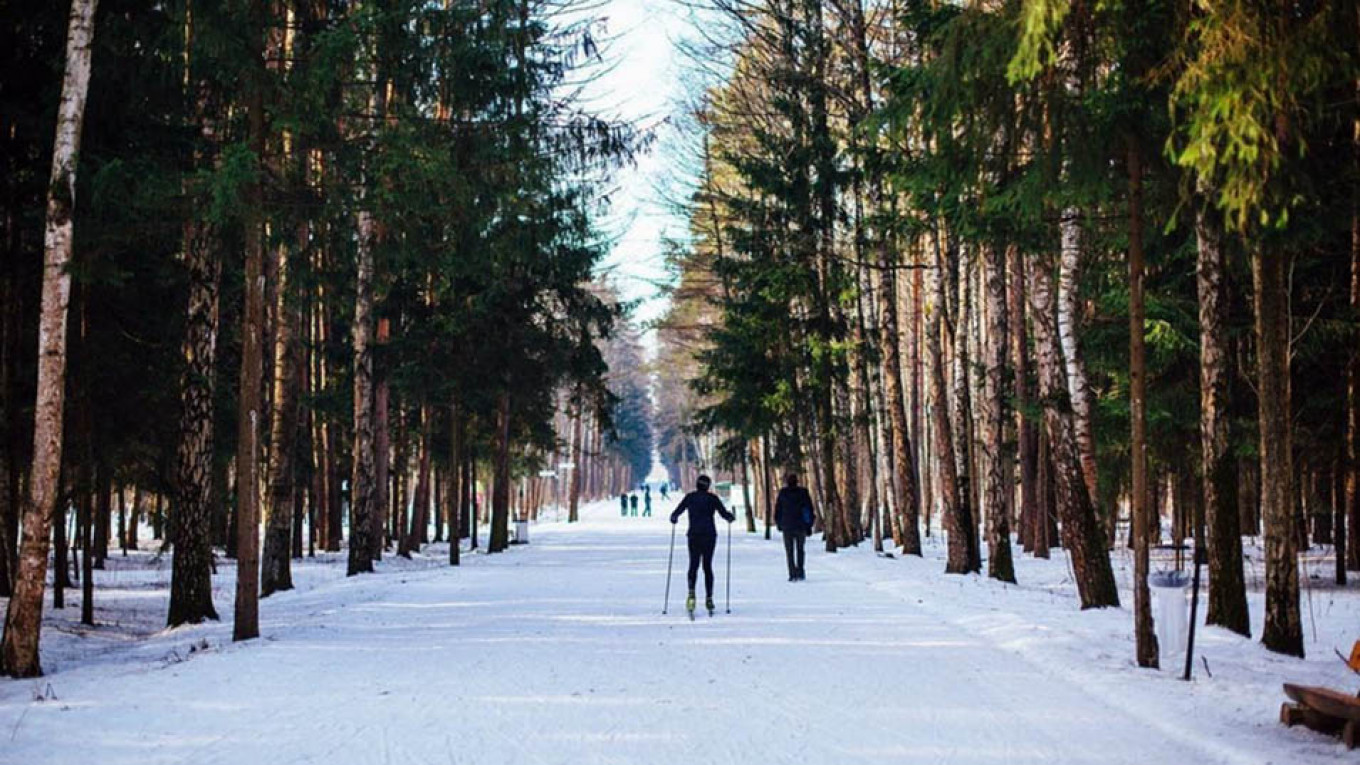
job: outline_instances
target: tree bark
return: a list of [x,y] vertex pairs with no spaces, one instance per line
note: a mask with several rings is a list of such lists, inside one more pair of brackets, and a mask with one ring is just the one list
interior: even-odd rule
[[1249,615],[1245,589],[1240,521],[1236,493],[1236,465],[1230,449],[1229,377],[1230,371],[1227,294],[1224,281],[1227,265],[1222,246],[1219,222],[1210,218],[1212,210],[1202,208],[1195,217],[1198,252],[1197,276],[1199,304],[1200,356],[1200,427],[1203,479],[1203,495],[1208,533],[1209,592],[1206,621],[1246,636],[1250,635]]
[[1005,404],[1004,378],[1007,349],[1007,315],[1004,253],[999,247],[989,245],[982,250],[984,287],[986,293],[985,330],[982,349],[984,369],[982,413],[983,447],[982,463],[983,496],[987,506],[988,575],[992,578],[1014,583],[1015,576],[1010,539],[1008,491],[1004,468]]
[[1128,256],[1129,290],[1130,393],[1132,498],[1131,531],[1134,543],[1134,612],[1136,661],[1140,667],[1155,668],[1159,666],[1159,647],[1154,630],[1148,581],[1149,565],[1147,463],[1146,404],[1146,381],[1144,267],[1142,204],[1142,165],[1138,147],[1131,143],[1128,153],[1129,193],[1129,245]]
[[14,578],[17,573],[17,545],[19,504],[17,500],[15,466],[17,458],[15,447],[18,415],[16,397],[12,388],[12,368],[14,364],[13,340],[17,332],[15,325],[19,322],[20,306],[16,296],[17,288],[13,283],[13,261],[17,260],[14,244],[17,237],[13,229],[15,223],[11,214],[7,214],[5,228],[5,261],[0,267],[0,597],[10,597],[13,593]]
[[211,579],[212,559],[210,517],[212,513],[215,463],[213,451],[214,393],[221,271],[215,228],[208,223],[192,220],[184,225],[184,248],[189,291],[182,351],[185,363],[180,379],[180,417],[173,505],[176,520],[171,526],[174,548],[168,627],[219,619],[212,600]]
[[1293,468],[1289,445],[1291,417],[1288,300],[1285,272],[1285,256],[1258,253],[1251,257],[1255,297],[1255,331],[1257,358],[1261,483],[1266,575],[1266,609],[1262,641],[1270,651],[1303,657],[1304,652],[1299,603],[1296,536],[1294,527]]
[[510,392],[502,391],[498,396],[495,426],[496,428],[491,527],[487,553],[495,553],[503,551],[508,548],[510,489],[510,429],[511,407]]
[[1032,322],[1039,373],[1040,392],[1053,466],[1051,477],[1061,524],[1062,541],[1071,559],[1082,609],[1119,606],[1119,599],[1103,533],[1096,519],[1089,492],[1081,471],[1079,451],[1072,421],[1070,397],[1055,319],[1051,259],[1041,254],[1031,256],[1029,267]]
[[1058,314],[1057,323],[1071,404],[1071,417],[1084,481],[1093,504],[1099,498],[1094,440],[1092,429],[1092,399],[1084,361],[1079,347],[1077,326],[1080,319],[1080,310],[1078,297],[1080,276],[1084,258],[1084,243],[1079,210],[1069,208],[1063,212],[1060,223],[1061,243],[1061,260],[1058,284]]
[[299,407],[297,392],[299,377],[299,349],[296,339],[298,320],[297,307],[290,293],[294,267],[285,246],[276,248],[275,326],[273,355],[274,369],[268,472],[269,495],[265,511],[265,536],[261,562],[261,597],[293,588],[291,576],[292,517],[297,475],[297,446]]
[[461,524],[462,516],[462,500],[464,493],[464,484],[462,471],[463,457],[463,428],[459,407],[455,404],[450,407],[450,452],[449,471],[450,475],[449,492],[449,563],[452,567],[460,565],[460,549],[462,534]]
[[952,395],[949,401],[950,416],[953,435],[953,459],[959,487],[959,511],[956,519],[961,522],[954,530],[963,536],[967,573],[981,572],[981,555],[978,531],[980,509],[977,500],[971,431],[973,408],[973,399],[969,376],[972,365],[969,324],[975,307],[969,296],[968,286],[974,261],[970,250],[961,247],[958,252],[958,269],[953,284],[956,300],[953,312],[952,335],[952,355],[950,369]]
[[576,395],[577,399],[574,406],[574,414],[572,418],[572,431],[570,480],[568,522],[573,523],[579,521],[579,507],[582,491],[582,476],[584,472],[583,459],[583,430],[584,402],[580,398],[582,392],[578,390]]
[[[238,403],[237,486],[236,542],[237,574],[233,640],[240,641],[258,637],[259,559],[260,529],[260,433],[264,411],[263,389],[265,298],[263,209],[264,205],[262,182],[257,178],[248,186],[244,232],[245,284],[241,331],[242,345]],[[266,143],[264,101],[265,57],[262,47],[251,51],[257,58],[249,83],[246,109],[250,144],[257,172],[261,172]],[[253,0],[250,13],[259,35],[263,37],[266,17],[263,0]]]
[[367,209],[361,207],[357,217],[358,232],[356,305],[353,326],[354,374],[354,405],[353,416],[354,430],[353,479],[351,483],[350,537],[347,575],[373,572],[371,544],[371,519],[377,511],[376,504],[373,392],[373,218]]
[[410,516],[409,528],[398,528],[402,535],[399,545],[399,554],[409,559],[412,553],[420,551],[422,531],[427,526],[430,497],[431,471],[430,466],[430,414],[427,406],[422,405],[419,410],[420,424],[419,443],[416,468],[417,476],[413,507]]
[[[92,516],[94,505],[87,485],[79,498],[77,525],[81,551],[81,623],[88,626],[94,626],[94,584],[93,580],[94,562],[93,538],[95,525]],[[102,489],[102,475],[96,478],[96,487]]]
[[[391,504],[390,492],[391,480],[391,430],[390,415],[391,401],[390,380],[386,370],[375,370],[374,417],[375,440],[374,449],[374,514],[371,520],[370,540],[372,557],[376,562],[381,560],[387,541],[386,530]],[[388,342],[388,321],[384,319],[377,322],[377,342],[380,347]]]
[[66,368],[66,336],[71,278],[68,267],[72,257],[75,184],[81,131],[90,77],[91,49],[97,0],[72,0],[68,21],[66,57],[54,143],[51,177],[48,187],[44,245],[44,257],[38,339],[37,397],[34,413],[34,439],[27,501],[23,513],[23,534],[12,596],[8,602],[3,640],[0,644],[0,672],[15,677],[32,677],[42,675],[38,648],[52,517],[59,498]]
[[[1360,352],[1352,342],[1347,374],[1344,501],[1346,520],[1345,569],[1360,572]],[[1350,282],[1350,310],[1352,322],[1360,322],[1360,189],[1356,189],[1353,204]],[[1360,121],[1356,121],[1354,146],[1357,153],[1357,163],[1360,163]]]
[[941,314],[945,304],[946,277],[944,272],[947,267],[942,250],[937,240],[935,266],[931,271],[931,301],[925,305],[925,330],[927,363],[930,368],[930,411],[934,433],[936,475],[942,502],[947,541],[947,573],[971,573],[966,530],[971,518],[955,461],[954,435],[950,415],[941,336],[943,325]]
[[892,485],[895,490],[894,502],[897,509],[902,537],[895,540],[903,554],[919,556],[923,555],[920,532],[920,493],[903,391],[895,274],[892,254],[886,240],[880,244],[879,259],[883,270],[880,283],[880,343],[883,356],[883,372],[888,411],[891,422],[889,446],[892,458]]
[[764,535],[766,540],[771,539],[771,530],[773,523],[773,504],[774,500],[773,491],[774,478],[772,474],[774,472],[769,443],[770,437],[767,435],[761,439],[763,478],[762,490],[764,509]]
[[1048,541],[1037,494],[1038,434],[1030,413],[1034,396],[1030,381],[1030,358],[1025,307],[1025,270],[1019,247],[1010,247],[1007,253],[1007,265],[1011,280],[1008,292],[1009,336],[1013,369],[1013,395],[1016,403],[1015,414],[1020,482],[1020,517],[1024,531],[1026,548],[1038,558],[1049,558]]

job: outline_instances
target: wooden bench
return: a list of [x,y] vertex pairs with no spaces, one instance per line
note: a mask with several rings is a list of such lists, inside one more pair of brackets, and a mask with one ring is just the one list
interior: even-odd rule
[[[1290,727],[1301,724],[1317,731],[1334,735],[1338,734],[1349,750],[1360,746],[1360,697],[1327,688],[1284,683],[1283,687],[1285,694],[1293,703],[1286,702],[1281,706],[1280,717],[1282,723]],[[1360,640],[1353,647],[1349,659],[1342,657],[1351,669],[1360,674]]]

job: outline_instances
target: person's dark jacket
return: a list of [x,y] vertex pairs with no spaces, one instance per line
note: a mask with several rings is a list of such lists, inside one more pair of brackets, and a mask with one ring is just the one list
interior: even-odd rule
[[783,533],[794,533],[811,534],[815,520],[815,511],[809,490],[802,486],[786,486],[781,488],[777,496],[775,510],[775,520],[777,528]]
[[685,496],[670,517],[671,523],[677,523],[680,516],[688,510],[689,516],[689,526],[687,535],[691,537],[716,536],[717,532],[714,519],[715,514],[720,515],[731,524],[735,519],[735,515],[727,510],[717,496],[707,491],[692,491]]

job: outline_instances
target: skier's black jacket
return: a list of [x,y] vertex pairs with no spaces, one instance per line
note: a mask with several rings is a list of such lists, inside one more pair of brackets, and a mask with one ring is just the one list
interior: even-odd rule
[[717,532],[714,520],[714,513],[720,515],[730,523],[735,520],[735,515],[727,510],[716,495],[706,491],[692,491],[685,496],[670,517],[671,523],[677,523],[680,515],[689,510],[689,527],[687,535],[691,537],[716,536]]
[[811,534],[815,517],[815,513],[810,493],[804,486],[785,486],[780,489],[777,496],[775,512],[776,527],[783,533],[794,533]]

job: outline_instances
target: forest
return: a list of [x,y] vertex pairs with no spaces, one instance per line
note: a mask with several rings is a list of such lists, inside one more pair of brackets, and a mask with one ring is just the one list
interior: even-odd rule
[[[698,159],[694,192],[684,203],[692,235],[669,255],[678,278],[670,311],[659,325],[658,444],[668,465],[717,460],[761,490],[768,538],[773,490],[790,468],[806,477],[823,510],[819,525],[828,552],[861,544],[921,556],[923,535],[945,534],[948,572],[1016,582],[1016,558],[1066,551],[1082,609],[1132,605],[1138,666],[1159,665],[1146,583],[1151,549],[1190,546],[1208,557],[1207,623],[1249,635],[1243,537],[1264,547],[1265,611],[1260,641],[1272,652],[1302,656],[1300,552],[1333,550],[1338,585],[1360,567],[1360,500],[1357,496],[1357,396],[1360,392],[1360,127],[1357,96],[1357,8],[1354,3],[843,0],[712,0],[712,31],[689,52],[693,58],[730,57],[730,72],[691,97],[688,151]],[[1133,604],[1120,604],[1110,551],[1133,550]]]
[[[1206,622],[1291,657],[1305,656],[1300,567],[1311,554],[1340,587],[1360,568],[1360,13],[1356,2],[1047,0],[675,0],[705,22],[680,46],[693,66],[690,93],[669,119],[685,234],[668,243],[667,311],[648,325],[604,265],[615,244],[603,225],[619,175],[656,147],[656,134],[583,98],[609,43],[605,3],[539,0],[0,0],[0,247],[0,598],[7,599],[0,673],[39,677],[44,608],[61,609],[76,589],[82,622],[94,626],[98,574],[114,555],[150,545],[171,560],[165,627],[227,620],[235,642],[260,637],[261,600],[292,588],[296,562],[334,552],[352,577],[446,542],[448,564],[509,549],[512,526],[559,505],[572,525],[585,504],[633,491],[659,461],[677,486],[706,470],[731,487],[749,539],[771,538],[776,491],[788,472],[803,476],[817,502],[822,549],[921,558],[943,536],[945,574],[1021,585],[1024,558],[1067,560],[1079,611],[1130,608],[1136,666],[1160,665],[1147,575],[1158,551],[1185,552],[1207,563]],[[218,613],[212,583],[223,560],[235,566],[233,614]],[[1257,549],[1264,573],[1259,635],[1248,606]],[[1124,602],[1113,558],[1132,551],[1131,602]]]
[[[0,375],[0,597],[8,598],[0,669],[14,677],[40,674],[38,643],[45,587],[56,609],[76,586],[84,621],[94,624],[94,578],[112,552],[138,547],[140,528],[174,556],[168,626],[231,617],[236,639],[257,637],[259,599],[291,588],[290,561],[345,547],[349,574],[369,572],[385,553],[409,556],[430,540],[477,538],[480,518],[487,553],[506,549],[510,519],[532,516],[549,491],[576,505],[633,484],[650,466],[649,407],[626,303],[595,271],[609,241],[596,225],[614,174],[646,146],[647,137],[630,125],[581,108],[572,96],[598,52],[600,18],[564,3],[523,0],[464,2],[281,0],[210,2],[5,0],[0,6],[0,145],[4,243]],[[234,614],[218,615],[210,591],[219,554],[239,564]]]

